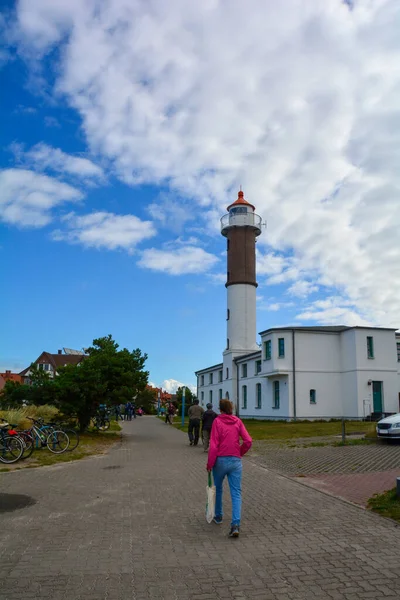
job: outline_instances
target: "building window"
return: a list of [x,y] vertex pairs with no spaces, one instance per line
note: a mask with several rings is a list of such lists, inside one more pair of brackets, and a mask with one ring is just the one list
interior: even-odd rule
[[397,342],[397,361],[400,362],[400,342]]
[[242,367],[242,378],[247,378],[247,364],[243,364]]
[[226,379],[229,379],[229,369],[227,366],[226,371]]
[[204,375],[201,375],[201,381],[200,385],[203,386],[204,386]]
[[373,359],[374,357],[374,353],[373,338],[372,336],[368,336],[367,339],[367,353],[368,359]]
[[225,395],[225,398],[229,400],[229,392],[227,391]]
[[311,389],[310,392],[310,404],[316,404],[316,391],[315,389]]
[[212,403],[213,399],[213,393],[211,389],[209,392],[209,402]]
[[227,342],[227,349],[229,349],[229,343],[230,345],[229,339],[228,337]]
[[257,374],[261,372],[262,361],[261,360],[257,360],[255,363],[255,374]]
[[209,383],[210,385],[213,384],[213,373],[210,373],[209,376]]
[[230,318],[230,309],[227,309],[227,320],[231,319]]
[[277,380],[273,382],[273,408],[275,409],[279,409],[280,407],[280,384]]
[[279,358],[283,358],[285,355],[285,342],[284,338],[279,338],[278,341],[278,356]]
[[219,382],[222,382],[223,378],[223,372],[221,369],[219,372]]
[[243,386],[242,387],[242,409],[247,409],[247,386],[245,385]]
[[256,386],[256,404],[255,408],[257,409],[261,409],[262,404],[262,400],[261,383],[257,383]]
[[264,342],[264,360],[270,360],[271,358],[271,347],[272,345],[271,340],[267,340],[269,341]]
[[222,388],[220,388],[219,391],[219,400],[222,400]]
[[204,391],[201,391],[201,400],[203,403],[204,399]]

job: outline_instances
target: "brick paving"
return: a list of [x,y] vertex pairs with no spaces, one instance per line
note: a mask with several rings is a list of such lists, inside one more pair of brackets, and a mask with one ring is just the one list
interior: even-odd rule
[[[228,526],[207,525],[204,516],[206,475],[204,454],[201,449],[188,447],[184,434],[150,416],[125,424],[123,442],[104,456],[58,466],[1,474],[1,493],[19,494],[19,509],[1,513],[0,493],[0,600],[123,600],[216,600],[220,599],[305,600],[349,600],[399,598],[398,572],[400,565],[400,530],[395,523],[349,505],[246,460],[244,480],[244,514],[241,539],[231,541],[226,535]],[[21,508],[21,494],[32,498],[26,508]]]
[[289,475],[325,473],[358,473],[379,472],[400,469],[400,444],[388,444],[382,443],[367,445],[344,446],[300,447],[286,447],[282,445],[257,442],[252,453],[252,459],[259,464]]
[[319,474],[302,477],[301,483],[343,499],[365,507],[371,497],[375,494],[389,490],[396,486],[396,478],[400,476],[400,469],[395,470],[370,473],[340,474]]

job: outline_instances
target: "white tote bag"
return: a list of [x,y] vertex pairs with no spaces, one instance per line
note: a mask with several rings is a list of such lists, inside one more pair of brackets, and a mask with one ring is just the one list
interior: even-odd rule
[[212,522],[215,516],[215,507],[216,493],[216,489],[212,482],[211,471],[208,474],[208,484],[206,488],[207,495],[206,514],[206,519],[208,523]]

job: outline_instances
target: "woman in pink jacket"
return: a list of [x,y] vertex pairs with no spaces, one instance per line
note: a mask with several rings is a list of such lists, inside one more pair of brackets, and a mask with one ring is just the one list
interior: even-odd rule
[[[219,404],[220,414],[213,422],[211,433],[210,447],[208,456],[207,471],[213,471],[214,483],[216,487],[216,502],[214,523],[221,524],[223,515],[222,504],[223,482],[227,475],[230,489],[232,504],[232,518],[229,536],[235,538],[239,536],[241,513],[241,492],[242,462],[241,457],[245,455],[252,445],[252,440],[241,420],[232,414],[233,410],[232,403],[228,400],[221,400]],[[242,444],[239,443],[242,437]]]

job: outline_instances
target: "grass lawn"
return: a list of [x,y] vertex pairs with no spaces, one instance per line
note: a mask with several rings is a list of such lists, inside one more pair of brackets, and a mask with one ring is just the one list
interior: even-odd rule
[[368,502],[368,508],[375,512],[376,512],[383,516],[391,518],[397,521],[400,521],[400,499],[396,495],[396,488],[383,493],[374,495]]
[[[313,437],[322,437],[336,435],[341,435],[341,431],[342,425],[340,421],[323,422],[309,421],[286,422],[248,419],[242,419],[253,440],[286,440]],[[346,421],[346,434],[365,433],[368,438],[375,438],[375,423],[358,421]],[[174,422],[174,427],[181,430],[187,430],[188,420],[186,417],[183,429],[181,423],[181,418],[175,417]]]
[[78,447],[72,451],[67,451],[59,455],[51,453],[48,449],[44,448],[35,449],[31,457],[25,460],[19,461],[11,465],[6,465],[0,462],[0,473],[15,470],[27,468],[34,468],[42,466],[46,466],[78,460],[93,455],[103,454],[105,452],[121,438],[120,434],[121,428],[118,423],[112,420],[109,432],[86,432],[80,435],[80,441]]

